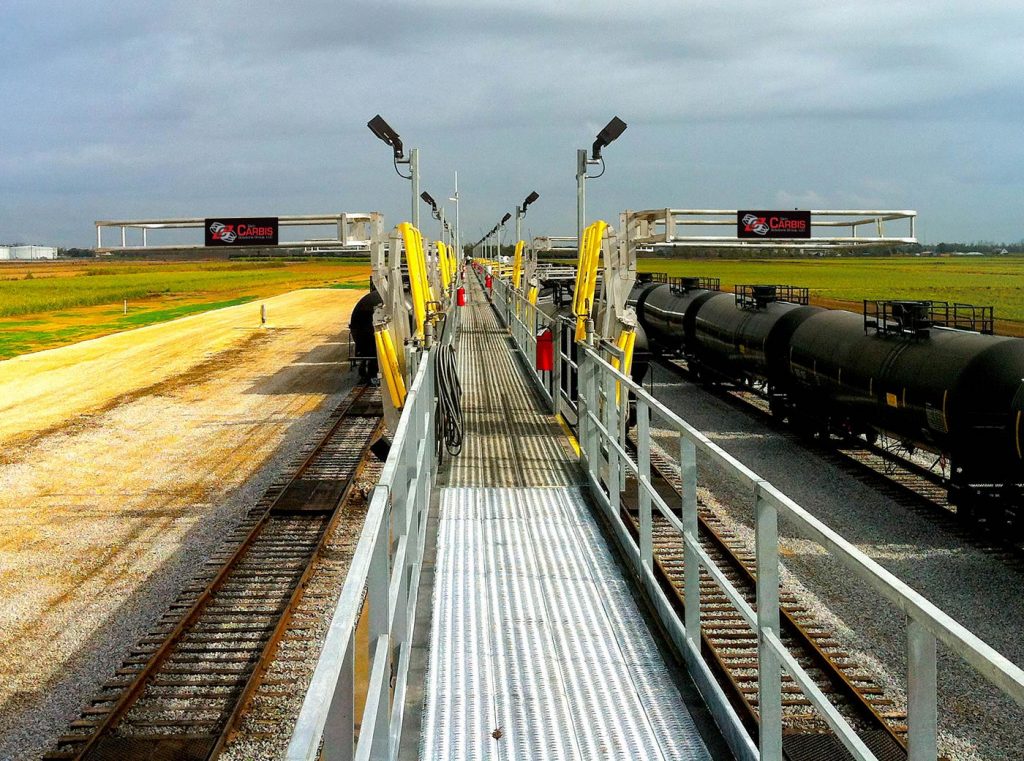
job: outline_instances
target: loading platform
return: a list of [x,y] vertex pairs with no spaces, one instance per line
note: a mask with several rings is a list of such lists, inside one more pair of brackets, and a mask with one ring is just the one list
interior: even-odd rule
[[[288,761],[527,759],[735,759],[769,761],[826,757],[816,749],[832,747],[828,757],[874,761],[881,758],[936,759],[938,734],[937,647],[943,645],[1016,702],[1024,705],[1024,673],[764,479],[717,446],[620,371],[622,345],[592,338],[573,339],[574,324],[552,318],[497,276],[486,287],[466,268],[456,281],[467,289],[468,304],[449,308],[440,334],[405,344],[404,386],[390,449],[286,755]],[[889,755],[863,725],[851,723],[781,633],[779,519],[822,548],[845,573],[865,584],[883,601],[904,612],[907,669],[905,747]],[[754,594],[743,590],[700,540],[697,458],[742,485],[752,501],[755,545],[749,562]],[[706,651],[708,630],[729,629],[740,692],[755,708],[752,722],[742,718]],[[666,456],[653,435],[672,444],[679,496],[665,498],[653,479],[652,460]],[[657,544],[669,536],[678,548],[679,579],[671,600],[661,582]],[[462,450],[451,456],[449,410],[454,391],[461,402]],[[794,712],[817,722],[812,734],[783,731]],[[543,334],[551,344],[554,363],[541,371],[533,365]]]
[[465,441],[462,453],[439,472],[439,519],[432,595],[424,595],[430,606],[429,653],[418,757],[427,761],[455,759],[708,759],[712,758],[672,675],[679,670],[667,661],[640,612],[632,590],[583,493],[577,456],[556,419],[545,411],[482,290],[471,277],[470,300],[464,312],[459,359],[465,420]]

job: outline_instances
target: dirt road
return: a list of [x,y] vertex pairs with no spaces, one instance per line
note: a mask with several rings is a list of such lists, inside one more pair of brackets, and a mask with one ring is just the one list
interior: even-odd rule
[[260,301],[0,362],[0,758],[33,756],[45,750],[101,680],[109,678],[125,650],[159,614],[232,523],[261,494],[276,471],[353,382],[345,358],[349,310],[362,293],[349,290],[301,290],[266,300],[268,322],[260,327]]

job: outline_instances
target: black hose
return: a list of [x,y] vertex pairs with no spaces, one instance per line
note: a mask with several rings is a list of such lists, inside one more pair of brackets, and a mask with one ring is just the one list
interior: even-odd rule
[[453,335],[448,335],[450,318],[446,315],[443,323],[436,357],[437,401],[438,408],[435,417],[435,433],[438,444],[439,460],[442,453],[442,446],[452,456],[458,456],[462,449],[464,433],[461,403],[462,389],[457,370],[457,359]]

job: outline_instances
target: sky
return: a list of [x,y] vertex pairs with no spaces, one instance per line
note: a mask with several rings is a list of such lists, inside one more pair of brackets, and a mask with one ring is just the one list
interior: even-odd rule
[[[575,149],[591,146],[596,132],[615,114],[630,126],[605,152],[606,174],[588,183],[588,217],[617,222],[621,210],[657,208],[915,208],[922,242],[1024,239],[1024,2],[918,0],[783,2],[568,0],[338,1],[178,0],[174,2],[5,0],[0,5],[0,241],[92,246],[96,219],[382,211],[389,227],[410,216],[410,184],[395,174],[389,148],[374,138],[365,123],[379,112],[420,155],[422,188],[440,200],[452,193],[454,171],[459,171],[463,241],[475,241],[534,189],[541,195],[523,221],[527,235],[575,234]],[[421,227],[434,224],[423,205]]]

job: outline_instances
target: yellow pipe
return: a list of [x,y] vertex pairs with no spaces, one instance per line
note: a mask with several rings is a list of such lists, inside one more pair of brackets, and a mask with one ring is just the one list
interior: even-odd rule
[[392,404],[396,410],[400,410],[404,405],[406,394],[405,384],[398,366],[396,355],[389,331],[386,326],[375,329],[375,342],[377,350],[379,364]]
[[606,222],[599,220],[588,226],[584,232],[584,239],[581,245],[580,262],[580,268],[577,273],[577,286],[574,293],[573,308],[577,320],[576,341],[585,339],[585,324],[593,309],[593,301],[596,290],[596,279],[600,262],[601,242],[605,231],[608,226]]
[[433,300],[426,271],[425,256],[422,243],[422,237],[419,231],[409,223],[403,222],[398,226],[404,240],[406,259],[408,267],[413,307],[415,336],[421,339],[424,335],[424,327],[426,319],[427,302]]
[[515,290],[519,291],[521,287],[522,263],[524,245],[524,241],[520,240],[515,247],[512,274],[512,286]]
[[441,279],[443,289],[447,292],[451,281],[452,272],[446,246],[442,241],[437,241],[436,244],[438,255],[438,263]]

